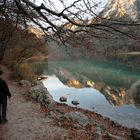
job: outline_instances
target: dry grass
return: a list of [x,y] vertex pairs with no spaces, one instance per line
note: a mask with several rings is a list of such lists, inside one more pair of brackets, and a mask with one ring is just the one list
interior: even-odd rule
[[24,79],[28,80],[32,82],[34,79],[34,74],[32,68],[26,63],[22,63],[24,64],[20,64],[18,68],[18,76],[19,74],[21,78]]

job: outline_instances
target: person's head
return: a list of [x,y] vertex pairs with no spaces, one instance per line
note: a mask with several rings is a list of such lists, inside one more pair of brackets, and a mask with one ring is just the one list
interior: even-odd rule
[[3,73],[2,69],[0,67],[0,75],[4,74]]

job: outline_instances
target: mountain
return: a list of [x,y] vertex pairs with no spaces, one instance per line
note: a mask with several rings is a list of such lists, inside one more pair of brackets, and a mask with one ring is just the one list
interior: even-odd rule
[[140,0],[108,0],[108,1],[104,9],[101,13],[102,17],[109,19],[115,19],[122,18],[126,17],[128,19],[132,19],[130,20],[135,21],[139,19],[140,19]]
[[[67,46],[69,52],[67,54],[66,49],[66,47],[62,47],[62,44],[60,45],[61,47],[55,47],[59,45],[53,44],[52,44],[50,50],[49,48],[49,52],[54,52],[52,53],[51,53],[50,57],[55,58],[54,56],[59,56],[56,58],[61,58],[68,57],[68,54],[72,55],[72,57],[76,56],[77,57],[82,56],[92,57],[93,55],[98,57],[106,57],[122,53],[136,52],[140,52],[140,48],[139,46],[140,40],[135,40],[136,37],[137,39],[140,35],[140,26],[128,26],[124,23],[131,23],[131,21],[138,21],[140,18],[140,0],[108,0],[108,1],[103,10],[99,15],[101,18],[95,18],[95,17],[89,21],[84,21],[89,23],[93,22],[94,23],[120,23],[116,21],[123,21],[121,22],[125,25],[114,24],[110,25],[110,28],[112,25],[113,29],[109,28],[102,27],[89,29],[90,33],[89,34],[85,33],[79,33],[78,35],[74,35],[74,34],[69,35],[68,42],[73,48],[71,49]],[[79,30],[81,27],[76,26],[78,25],[74,25],[71,23],[67,23],[62,27],[75,31]],[[77,23],[81,23],[80,21],[76,20],[75,22]],[[103,18],[109,19],[110,20],[105,20]],[[116,29],[119,31],[121,32],[117,32]]]

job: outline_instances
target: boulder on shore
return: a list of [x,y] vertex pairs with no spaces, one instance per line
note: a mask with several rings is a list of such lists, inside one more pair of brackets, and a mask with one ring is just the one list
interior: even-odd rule
[[19,83],[20,85],[25,86],[31,86],[31,83],[27,80],[21,80]]
[[52,97],[49,93],[47,89],[47,87],[46,89],[41,81],[37,81],[35,85],[31,88],[30,88],[29,92],[31,96],[31,97],[35,99],[43,105],[46,105],[54,103],[54,101]]

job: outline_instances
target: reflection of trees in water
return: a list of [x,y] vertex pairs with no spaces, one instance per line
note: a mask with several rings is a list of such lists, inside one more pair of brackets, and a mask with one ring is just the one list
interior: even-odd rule
[[117,89],[110,87],[106,86],[103,90],[102,88],[101,94],[102,92],[103,94],[109,102],[111,104],[114,106],[121,106],[125,104],[133,104],[138,108],[140,108],[140,78],[139,80],[132,84],[130,88],[128,90],[122,89],[124,88]]
[[104,58],[105,57],[100,56],[96,56],[97,59],[98,57],[100,61],[101,60],[109,62],[114,62],[119,63],[116,65],[123,66],[123,65],[127,66],[127,67],[132,69],[133,71],[133,69],[138,70],[140,70],[140,55],[129,55],[121,54],[119,55],[109,55]]
[[[94,78],[93,80],[95,80],[99,82],[103,82],[107,84],[108,85],[112,86],[121,87],[129,88],[130,85],[139,79],[140,74],[139,69],[140,71],[140,55],[121,55],[117,56],[109,56],[103,59],[104,58],[99,58],[99,64],[100,62],[104,65],[103,68],[103,72],[96,70],[95,74],[95,76],[93,72]],[[90,62],[93,64],[94,66],[94,62]],[[97,59],[96,57],[95,59]],[[96,69],[96,67],[94,68]],[[101,66],[102,68],[102,65]]]
[[30,63],[30,64],[32,67],[34,71],[34,74],[39,75],[43,74],[45,69],[48,69],[48,62],[46,59],[45,61],[41,61],[35,62]]
[[[75,78],[73,79],[77,80],[81,83],[86,80],[92,81],[98,86],[97,89],[101,91],[105,96],[110,103],[115,106],[120,106],[124,104],[135,104],[136,106],[140,106],[139,99],[138,101],[139,95],[140,94],[132,92],[132,96],[127,92],[131,89],[132,85],[135,86],[135,83],[140,80],[140,75],[139,71],[135,70],[135,66],[133,72],[132,69],[127,67],[129,60],[131,61],[132,65],[139,60],[140,60],[140,56],[135,56],[130,58],[125,56],[123,59],[123,61],[121,57],[115,58],[117,57],[112,57],[104,59],[105,60],[101,59],[94,58],[96,59],[78,60],[79,61],[73,60],[68,60],[56,61],[49,65],[52,69],[51,69],[57,76],[58,77],[65,83],[66,79]],[[105,90],[106,87],[110,87],[110,89],[107,88],[105,93],[100,90],[102,88]],[[63,76],[60,74],[63,73]]]
[[[105,57],[104,56],[96,55],[98,56],[93,56],[92,58],[93,62],[95,60],[101,61],[106,63],[110,63],[114,64],[112,63],[116,64],[116,67],[120,67],[121,69],[121,66],[125,66],[131,69],[131,70],[135,69],[136,70],[140,70],[140,55],[125,55],[119,54],[121,55],[109,55]],[[91,59],[90,57],[89,62]]]
[[134,70],[140,70],[140,55],[119,55],[113,58],[115,59],[112,60],[117,61],[119,61],[117,62],[128,67],[132,69],[132,70],[136,69]]
[[127,90],[126,94],[126,98],[129,99],[130,98],[131,99],[132,98],[136,107],[140,107],[140,78],[139,80],[132,84],[130,88]]
[[[121,88],[120,87],[128,89],[131,85],[132,84],[139,79],[139,75],[140,75],[139,71],[135,70],[135,68],[132,72],[132,69],[125,66],[127,65],[126,63],[121,61],[121,58],[119,61],[115,58],[112,58],[111,56],[110,61],[103,59],[96,59],[98,58],[84,60],[82,59],[77,61],[75,60],[69,60],[55,61],[50,63],[49,66],[50,68],[51,66],[54,71],[59,71],[59,68],[62,68],[69,73],[75,77],[79,80],[81,79],[82,75],[90,80],[94,81],[96,83],[105,83],[105,85],[107,85],[117,87]],[[136,62],[132,62],[133,65]]]

